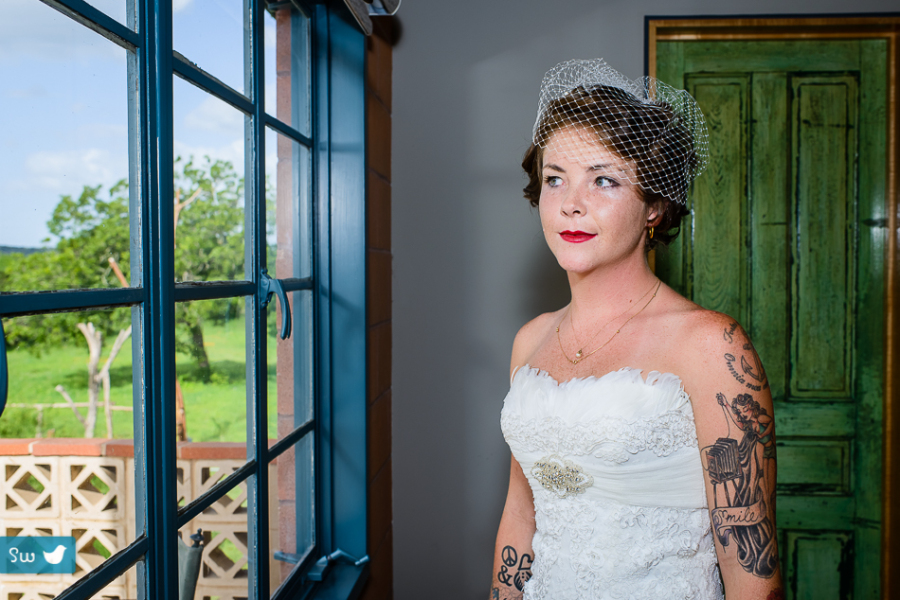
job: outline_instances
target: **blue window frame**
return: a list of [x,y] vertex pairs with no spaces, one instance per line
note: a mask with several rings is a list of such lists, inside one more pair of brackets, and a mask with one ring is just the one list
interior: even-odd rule
[[[131,285],[123,288],[0,292],[0,320],[63,311],[132,307],[134,353],[135,540],[57,597],[68,600],[93,598],[110,582],[137,563],[139,598],[178,598],[177,530],[243,482],[248,486],[249,598],[350,598],[359,592],[366,576],[365,275],[364,39],[341,2],[294,0],[243,0],[244,91],[228,85],[173,48],[173,0],[129,0],[126,22],[111,17],[85,0],[40,0],[127,51],[130,161]],[[247,358],[247,462],[198,498],[179,508],[176,489],[175,310],[177,303],[227,298],[245,298]],[[245,267],[243,280],[177,283],[175,274],[173,89],[176,76],[243,114],[245,137]],[[267,222],[266,155],[267,131],[305,151],[295,153],[296,170],[310,194],[305,216],[293,214],[294,232],[311,265],[273,280],[266,271],[272,224]],[[306,311],[306,326],[295,327],[293,351],[306,356],[309,367],[290,374],[305,378],[295,395],[295,405],[313,406],[309,420],[297,410],[293,426],[271,446],[268,438],[267,365],[267,311],[274,311],[274,294],[285,317],[281,333],[288,334],[291,311],[283,304],[289,295]],[[310,462],[296,465],[298,482],[305,477],[314,483],[297,495],[297,537],[310,540],[308,546],[277,555],[296,564],[278,589],[270,589],[270,556],[281,549],[269,537],[269,463],[303,444],[311,448]],[[298,82],[290,115],[307,110],[310,122],[266,111],[264,27],[265,11],[289,11],[296,31],[306,31],[294,38],[294,66],[308,76],[308,103]],[[17,373],[7,371],[5,346],[0,328],[0,393]],[[310,156],[306,172],[298,156]]]

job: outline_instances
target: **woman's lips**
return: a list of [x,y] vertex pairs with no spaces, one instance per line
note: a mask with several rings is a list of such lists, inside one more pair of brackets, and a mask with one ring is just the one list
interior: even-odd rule
[[559,233],[563,240],[572,243],[583,243],[597,236],[595,234],[591,234],[581,231],[567,231],[569,230]]

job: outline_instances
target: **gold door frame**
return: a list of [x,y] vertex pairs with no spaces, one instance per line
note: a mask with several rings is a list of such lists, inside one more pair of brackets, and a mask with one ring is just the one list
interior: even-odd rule
[[885,261],[885,318],[886,330],[884,352],[885,362],[883,416],[884,437],[883,441],[882,556],[881,574],[883,598],[900,597],[900,536],[900,331],[898,327],[900,294],[898,243],[900,239],[900,223],[898,195],[898,160],[900,156],[900,119],[897,88],[900,79],[900,15],[869,17],[749,18],[674,19],[670,18],[646,18],[647,74],[656,76],[657,42],[695,40],[764,40],[885,39],[888,43],[888,112],[886,205],[888,240]]

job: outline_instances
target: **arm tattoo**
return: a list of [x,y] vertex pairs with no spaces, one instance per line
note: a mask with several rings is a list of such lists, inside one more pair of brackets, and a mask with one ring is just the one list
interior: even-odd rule
[[784,600],[785,596],[784,592],[782,588],[778,588],[769,593],[766,600]]
[[[501,553],[501,559],[502,563],[500,570],[497,574],[497,578],[500,583],[508,587],[514,587],[517,591],[522,591],[526,582],[531,578],[532,574],[531,568],[533,560],[531,555],[524,553],[520,557],[517,551],[511,546],[505,546]],[[496,587],[492,592],[497,591]]]
[[733,343],[733,337],[736,330],[738,326],[736,322],[732,322],[724,331],[724,340],[729,343]]
[[[750,343],[744,343],[743,348],[744,352],[740,353],[739,359],[733,353],[725,353],[724,355],[729,371],[737,381],[752,390],[758,392],[768,388],[769,386],[766,375],[758,356]],[[739,361],[740,373],[734,365]]]
[[[776,573],[778,562],[774,524],[769,515],[775,501],[775,444],[774,421],[764,408],[749,394],[739,394],[729,401],[723,393],[717,393],[717,402],[722,408],[729,427],[729,435],[718,439],[714,445],[701,449],[705,469],[713,486],[714,505],[711,511],[712,523],[721,546],[727,549],[734,540],[739,564],[748,572],[759,577],[770,578]],[[779,596],[770,596],[768,600],[779,600]]]

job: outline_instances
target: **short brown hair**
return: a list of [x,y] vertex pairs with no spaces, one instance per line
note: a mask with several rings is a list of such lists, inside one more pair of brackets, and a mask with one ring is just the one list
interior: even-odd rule
[[654,227],[654,237],[647,240],[647,251],[660,244],[667,245],[679,235],[681,219],[690,213],[686,206],[652,189],[660,189],[659,182],[664,179],[683,194],[689,184],[687,177],[675,175],[688,172],[698,160],[693,150],[685,147],[686,131],[668,104],[664,102],[645,104],[619,88],[599,85],[587,90],[580,86],[566,96],[555,101],[545,113],[544,121],[537,127],[536,139],[524,155],[522,166],[530,180],[522,192],[533,206],[538,206],[542,187],[543,147],[552,134],[575,123],[582,123],[596,134],[599,140],[620,157],[636,164],[641,199],[646,203],[660,206],[661,221]]

